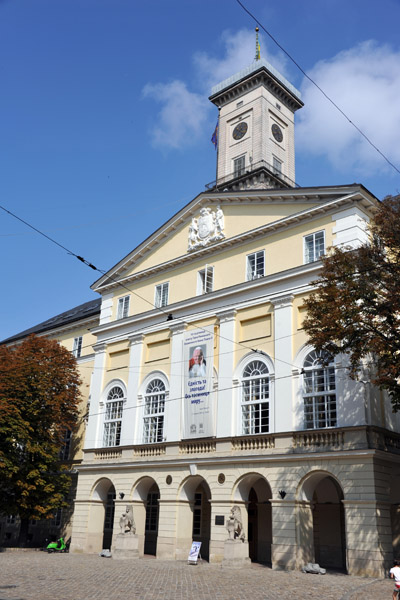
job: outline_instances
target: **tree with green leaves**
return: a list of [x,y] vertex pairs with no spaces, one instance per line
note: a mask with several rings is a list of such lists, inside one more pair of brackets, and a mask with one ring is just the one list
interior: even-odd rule
[[317,287],[306,302],[307,312],[304,328],[312,345],[318,350],[326,351],[332,356],[344,353],[349,356],[349,374],[354,379],[358,378],[362,369],[367,369],[371,382],[389,393],[394,411],[400,410],[400,195],[386,198],[379,204],[369,227],[369,240],[356,249],[336,248],[322,259],[322,271],[319,278],[315,283]]
[[57,342],[44,337],[30,336],[12,347],[0,345],[0,515],[19,515],[21,520],[20,541],[26,536],[29,519],[44,519],[53,517],[57,509],[66,505],[65,500],[71,481],[67,466],[61,464],[59,458],[66,430],[72,431],[77,425],[81,383],[73,355]]

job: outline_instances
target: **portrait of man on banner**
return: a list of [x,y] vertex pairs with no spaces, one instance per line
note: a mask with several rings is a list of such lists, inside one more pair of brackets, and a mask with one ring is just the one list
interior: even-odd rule
[[190,348],[189,351],[190,356],[189,363],[189,377],[203,377],[203,378],[207,376],[207,365],[206,360],[204,356],[205,352],[205,345]]

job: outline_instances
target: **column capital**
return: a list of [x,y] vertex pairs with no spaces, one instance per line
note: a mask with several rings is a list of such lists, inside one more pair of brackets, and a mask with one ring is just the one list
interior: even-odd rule
[[138,333],[128,336],[129,344],[132,346],[142,343],[144,338],[144,334],[142,333]]
[[235,309],[227,309],[229,310],[218,311],[215,313],[217,318],[218,318],[220,323],[222,323],[234,320],[238,311]]
[[106,351],[107,345],[108,344],[104,342],[100,342],[93,345],[93,347],[95,354],[99,354],[107,352]]
[[170,322],[168,326],[170,330],[173,335],[177,335],[183,333],[185,329],[185,322],[180,321],[172,322],[174,321]]
[[270,299],[271,305],[272,303],[275,309],[275,310],[281,308],[285,308],[292,305],[294,298],[295,297],[291,294],[281,296]]

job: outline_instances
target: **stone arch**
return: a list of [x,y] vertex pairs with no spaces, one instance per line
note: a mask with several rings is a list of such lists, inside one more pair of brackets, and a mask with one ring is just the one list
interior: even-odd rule
[[308,562],[317,562],[321,567],[341,570],[346,570],[346,547],[345,516],[343,503],[344,497],[343,488],[340,481],[333,473],[323,470],[315,470],[306,474],[300,482],[296,492],[297,502],[296,522],[298,546],[298,561],[300,566]]
[[108,478],[102,477],[93,484],[90,494],[90,498],[87,541],[87,547],[89,551],[98,552],[105,548],[111,549],[113,531],[115,507],[115,488],[113,482]]
[[144,554],[157,555],[157,545],[159,522],[159,506],[160,492],[158,484],[156,480],[149,476],[144,476],[137,481],[134,485],[131,493],[134,515],[136,526],[136,532],[139,538],[139,555],[143,556]]
[[271,564],[272,526],[272,505],[271,507],[272,493],[271,486],[263,475],[257,472],[253,472],[242,475],[235,483],[232,492],[232,502],[241,508],[243,524],[249,545],[249,556],[252,561],[264,564]]
[[177,531],[177,558],[187,558],[192,541],[199,541],[202,543],[201,550],[202,559],[209,560],[210,549],[211,525],[211,489],[206,479],[197,473],[189,476],[183,481],[179,487],[177,495],[178,508]]

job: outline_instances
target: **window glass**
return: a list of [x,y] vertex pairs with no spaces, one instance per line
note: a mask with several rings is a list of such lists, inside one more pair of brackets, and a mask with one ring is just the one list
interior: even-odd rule
[[130,296],[128,295],[121,298],[119,298],[118,302],[117,319],[121,319],[127,317],[129,312],[129,306]]
[[242,433],[245,435],[265,433],[269,433],[269,372],[266,363],[256,360],[249,363],[245,368],[242,375]]
[[108,393],[105,410],[105,416],[103,440],[103,447],[119,446],[121,437],[122,415],[123,411],[124,395],[123,390],[118,386],[114,386]]
[[237,177],[243,175],[245,171],[245,156],[241,156],[233,160],[234,172],[234,176]]
[[259,278],[264,276],[265,272],[265,268],[264,251],[262,250],[247,256],[247,279],[248,281]]
[[305,264],[313,262],[325,254],[325,236],[324,231],[320,231],[315,233],[308,235],[304,237],[304,260]]
[[73,347],[73,355],[76,357],[74,358],[78,358],[81,356],[82,344],[82,336],[74,338]]
[[337,425],[336,394],[335,370],[332,358],[327,353],[312,351],[307,356],[303,365],[303,391],[305,428],[310,429],[332,427]]
[[167,282],[168,283],[163,283],[156,286],[155,302],[155,306],[158,308],[164,307],[168,305],[169,283]]
[[213,274],[214,270],[213,267],[206,265],[205,269],[198,271],[198,283],[197,294],[200,295],[212,292],[213,290]]
[[163,441],[164,414],[165,408],[166,389],[164,383],[159,379],[154,379],[147,386],[145,395],[144,416],[143,439],[143,443],[153,443]]

